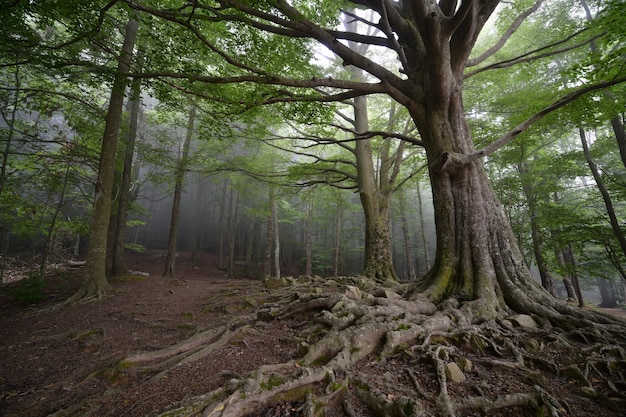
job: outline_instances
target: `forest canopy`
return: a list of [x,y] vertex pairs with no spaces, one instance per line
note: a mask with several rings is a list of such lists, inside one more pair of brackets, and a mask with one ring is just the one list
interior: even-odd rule
[[[217,253],[220,267],[232,278],[353,277],[364,288],[391,288],[399,296],[391,301],[360,299],[353,305],[329,295],[306,301],[304,309],[333,311],[328,333],[309,349],[302,360],[322,379],[314,363],[345,371],[376,351],[384,357],[402,346],[420,343],[423,355],[439,355],[440,350],[427,342],[430,332],[467,332],[481,325],[495,345],[513,314],[529,315],[544,328],[593,333],[599,342],[624,348],[624,322],[584,306],[588,297],[608,308],[626,302],[626,139],[624,132],[626,67],[626,20],[623,1],[528,1],[464,0],[420,1],[199,0],[13,1],[2,7],[0,46],[2,165],[0,171],[0,224],[3,277],[16,254],[37,257],[37,276],[43,280],[52,265],[73,258],[84,264],[82,285],[67,303],[101,299],[111,294],[110,278],[127,275],[126,255],[155,250],[164,252],[163,276],[177,279],[176,260],[179,251]],[[465,407],[449,399],[442,388],[438,410],[446,416]],[[409,335],[390,336],[400,315]],[[297,314],[299,308],[289,303],[281,314]],[[371,335],[358,338],[363,329],[371,329]],[[544,399],[537,403],[556,413]]]

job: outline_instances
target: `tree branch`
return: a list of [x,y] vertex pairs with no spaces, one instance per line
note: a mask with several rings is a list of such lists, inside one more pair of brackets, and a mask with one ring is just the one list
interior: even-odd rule
[[439,160],[433,164],[433,169],[452,171],[461,166],[475,161],[480,158],[487,156],[493,153],[509,143],[518,136],[544,117],[552,112],[561,108],[581,97],[589,93],[604,89],[621,83],[626,82],[626,75],[607,81],[586,86],[571,92],[536,113],[490,144],[470,154],[444,153],[440,156]]
[[502,61],[479,68],[465,74],[464,78],[468,78],[488,70],[506,68],[522,63],[532,62],[536,60],[564,53],[586,45],[605,35],[605,33],[599,34],[591,38],[574,45],[541,54],[534,55],[541,51],[552,48],[567,42],[587,30],[586,28],[579,31],[564,39],[528,52],[519,56],[508,60]]
[[507,30],[498,41],[497,43],[477,57],[468,60],[466,66],[467,67],[478,65],[501,49],[509,39],[517,30],[525,20],[526,18],[539,9],[544,0],[537,0],[535,4],[518,15]]

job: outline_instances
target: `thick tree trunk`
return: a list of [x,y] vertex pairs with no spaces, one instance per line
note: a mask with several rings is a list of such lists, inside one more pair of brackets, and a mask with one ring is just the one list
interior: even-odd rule
[[164,271],[162,275],[171,278],[175,278],[175,267],[177,248],[178,225],[179,223],[181,199],[184,183],[184,178],[187,166],[191,141],[193,135],[194,125],[196,114],[196,105],[192,104],[189,115],[185,140],[183,144],[182,154],[178,161],[175,176],[175,186],[169,231],[168,248]]
[[127,25],[117,74],[114,81],[107,115],[105,119],[105,128],[101,150],[98,176],[96,182],[93,215],[83,283],[80,289],[69,300],[76,301],[88,298],[102,298],[110,289],[106,274],[107,237],[110,218],[112,193],[115,170],[115,159],[117,144],[117,137],[120,125],[126,83],[139,23],[131,17]]
[[617,306],[616,295],[612,287],[612,283],[603,278],[597,277],[596,281],[598,285],[601,297],[600,307],[607,308],[613,308]]
[[[423,291],[432,301],[439,302],[451,298],[461,302],[465,318],[470,322],[492,319],[508,315],[513,311],[537,315],[564,326],[572,326],[575,320],[570,321],[572,316],[584,317],[580,310],[556,300],[533,279],[518,247],[510,224],[479,160],[467,162],[456,156],[471,154],[474,150],[463,111],[459,90],[451,88],[448,98],[430,104],[428,113],[416,112],[413,116],[424,140],[429,164],[437,237],[437,253],[434,265],[417,288]],[[570,316],[566,320],[562,313]]]

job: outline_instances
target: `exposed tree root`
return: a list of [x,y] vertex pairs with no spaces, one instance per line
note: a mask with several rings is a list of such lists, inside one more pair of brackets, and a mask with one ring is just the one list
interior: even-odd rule
[[[618,320],[607,319],[589,328],[560,330],[538,319],[539,327],[527,316],[472,323],[459,303],[447,302],[438,307],[425,299],[406,301],[393,291],[366,285],[357,290],[350,280],[346,286],[331,282],[331,293],[321,294],[313,285],[328,285],[327,280],[274,291],[280,302],[263,306],[256,316],[239,318],[220,328],[202,332],[170,347],[154,352],[139,352],[125,358],[114,366],[116,372],[154,372],[158,378],[178,364],[195,361],[234,342],[236,337],[253,330],[263,332],[259,322],[286,321],[298,332],[302,353],[299,359],[262,367],[248,375],[240,376],[229,374],[227,381],[218,389],[199,396],[187,398],[164,411],[160,416],[262,416],[261,410],[273,403],[298,403],[297,416],[322,416],[328,414],[359,415],[357,409],[366,408],[369,415],[395,417],[440,415],[448,417],[520,407],[535,409],[538,415],[563,416],[568,407],[567,402],[559,403],[543,380],[542,373],[551,373],[579,385],[581,394],[611,411],[626,405],[626,353],[623,340],[615,335],[617,328],[626,333],[626,325]],[[516,382],[517,392],[508,392],[486,381],[492,368],[505,369]],[[389,366],[390,372],[377,371],[372,378],[364,368]],[[403,373],[390,367],[403,365]],[[560,355],[565,350],[569,356]]]

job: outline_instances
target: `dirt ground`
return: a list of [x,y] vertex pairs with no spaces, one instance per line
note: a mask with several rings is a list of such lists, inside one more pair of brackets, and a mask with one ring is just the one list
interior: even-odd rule
[[[18,283],[4,285],[0,292],[0,417],[21,417],[89,415],[101,417],[133,417],[157,414],[175,402],[216,389],[231,378],[247,374],[264,364],[282,363],[302,356],[296,338],[301,324],[294,320],[271,320],[200,360],[173,368],[155,377],[154,373],[132,371],[114,375],[108,371],[131,352],[154,351],[170,346],[200,331],[225,325],[237,317],[251,316],[264,304],[275,300],[274,294],[259,281],[229,278],[218,271],[215,256],[204,254],[194,268],[185,254],[177,261],[177,281],[160,277],[165,260],[159,254],[153,252],[129,258],[129,269],[150,273],[149,277],[129,276],[111,281],[115,295],[98,302],[52,309],[76,290],[81,281],[81,269],[73,269],[50,275],[44,299],[33,305],[20,304],[11,291]],[[611,417],[626,416],[626,410],[606,409],[597,398],[591,399],[580,395],[581,385],[569,377],[545,374],[530,382],[527,375],[505,367],[480,366],[478,362],[466,381],[451,388],[458,396],[480,391],[496,395],[525,391],[538,382],[562,403],[562,416],[591,417]],[[371,379],[393,379],[410,389],[409,373],[420,378],[423,389],[436,395],[436,377],[431,370],[418,367],[402,355],[382,363],[373,359],[362,364],[361,371]],[[252,415],[265,416],[300,416],[299,404],[284,402],[279,404],[267,404]],[[483,414],[467,414],[514,417],[532,415],[518,408]],[[356,406],[356,415],[371,415],[364,408]],[[437,415],[433,408],[426,415]],[[626,315],[622,309],[614,313]]]

